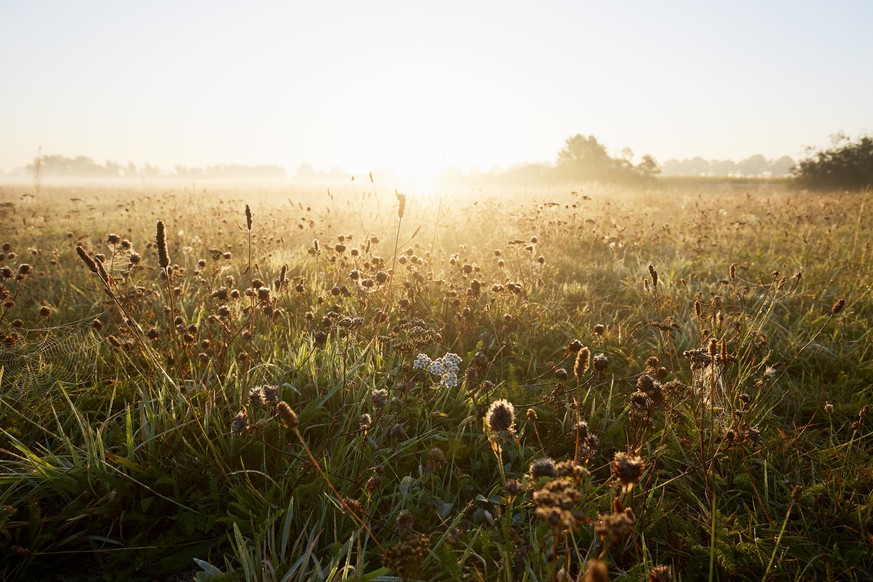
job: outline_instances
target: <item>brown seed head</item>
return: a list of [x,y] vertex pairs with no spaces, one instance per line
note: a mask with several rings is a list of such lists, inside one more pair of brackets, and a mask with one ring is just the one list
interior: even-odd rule
[[295,411],[284,401],[280,401],[277,406],[277,412],[280,420],[286,428],[295,428],[298,424],[298,417]]
[[651,276],[653,285],[655,287],[657,287],[658,281],[658,273],[652,264],[651,263],[648,267],[649,272]]
[[659,565],[652,568],[649,572],[649,582],[674,582],[675,578],[673,572],[672,567],[668,565]]
[[397,192],[396,195],[398,202],[398,217],[403,218],[405,212],[406,202],[406,198],[405,194]]
[[577,353],[573,371],[576,378],[580,378],[588,371],[590,363],[590,350],[586,347],[582,347]]
[[167,244],[165,228],[164,222],[159,220],[156,224],[156,244],[158,255],[158,259],[159,265],[163,270],[170,266],[170,261],[167,248]]
[[96,274],[98,271],[96,264],[94,260],[85,250],[82,246],[77,246],[76,251],[78,255],[83,262],[89,269],[92,272]]
[[486,413],[485,418],[489,429],[495,432],[502,432],[504,431],[512,433],[514,430],[514,406],[504,398],[493,402]]
[[846,304],[846,299],[838,299],[834,304],[831,310],[831,315],[836,315],[840,313],[844,308]]
[[609,582],[610,578],[608,573],[608,569],[606,565],[603,561],[596,559],[592,559],[587,562],[586,572],[581,582]]
[[645,469],[645,462],[638,456],[619,451],[615,455],[611,464],[611,470],[614,477],[624,486],[629,486],[638,483],[642,474]]
[[252,230],[252,213],[248,204],[245,207],[245,213],[247,230],[251,232]]

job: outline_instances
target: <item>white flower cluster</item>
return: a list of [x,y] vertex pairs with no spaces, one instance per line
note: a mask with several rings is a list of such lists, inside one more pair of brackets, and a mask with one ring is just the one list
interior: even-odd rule
[[440,377],[440,383],[449,388],[453,388],[457,386],[458,382],[458,374],[461,357],[454,353],[448,352],[441,357],[433,360],[423,353],[419,353],[416,357],[413,366],[414,370],[425,369],[432,375]]

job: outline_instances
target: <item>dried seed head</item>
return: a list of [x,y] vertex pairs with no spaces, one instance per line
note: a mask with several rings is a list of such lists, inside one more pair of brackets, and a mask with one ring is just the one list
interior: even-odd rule
[[550,458],[542,458],[532,462],[529,467],[529,471],[531,479],[536,480],[543,477],[548,477],[555,478],[557,469],[555,462]]
[[233,420],[231,424],[231,431],[233,434],[238,436],[242,434],[248,426],[248,417],[245,411],[239,411]]
[[590,350],[586,347],[582,347],[577,353],[573,371],[576,378],[580,378],[588,371],[590,363]]
[[295,428],[298,424],[298,417],[295,411],[284,401],[280,401],[277,406],[277,412],[280,420],[286,428]]
[[730,279],[732,279],[732,280],[736,278],[736,265],[737,264],[733,263],[730,266]]
[[252,230],[252,213],[248,204],[245,207],[245,213],[247,230],[251,232]]
[[385,389],[376,389],[371,392],[371,401],[373,405],[376,410],[380,410],[384,409],[387,403],[388,399],[388,391]]
[[608,359],[606,355],[601,353],[594,356],[592,360],[592,366],[595,371],[601,373],[606,371],[608,367]]
[[396,526],[401,535],[410,533],[414,527],[415,519],[412,513],[404,509],[399,512],[396,518]]
[[99,256],[95,256],[94,261],[98,274],[104,282],[108,283],[110,280],[109,276],[105,268],[103,261]]
[[632,510],[628,509],[622,512],[605,515],[601,515],[595,525],[595,534],[603,540],[610,543],[622,538],[631,532],[635,523],[635,517]]
[[404,194],[397,192],[396,195],[398,202],[398,217],[403,218],[405,212],[406,202],[406,197]]
[[85,250],[82,246],[77,246],[76,251],[78,255],[85,265],[88,267],[90,271],[96,274],[98,273],[98,269],[94,260]]
[[834,304],[831,310],[831,315],[836,315],[840,313],[844,308],[846,304],[846,299],[838,299]]
[[592,559],[587,562],[586,572],[581,582],[609,582],[610,578],[608,573],[608,569],[606,565],[602,560]]
[[156,226],[156,244],[158,255],[159,266],[163,269],[169,268],[170,263],[170,259],[168,254],[165,227],[163,221],[158,220]]
[[673,573],[672,567],[668,565],[659,565],[652,568],[649,572],[649,582],[674,582],[675,580]]
[[491,431],[498,432],[506,431],[513,434],[515,421],[514,414],[514,406],[504,398],[493,402],[490,406],[485,416],[486,422]]
[[645,468],[645,462],[638,456],[619,451],[615,455],[611,464],[611,470],[614,477],[624,486],[631,486],[639,482],[641,476]]
[[653,285],[655,287],[657,287],[658,281],[658,274],[656,270],[652,264],[651,263],[648,267],[649,272],[651,276]]
[[523,487],[520,481],[516,479],[510,479],[509,481],[508,479],[504,488],[504,492],[508,498],[512,499],[520,495],[523,491]]

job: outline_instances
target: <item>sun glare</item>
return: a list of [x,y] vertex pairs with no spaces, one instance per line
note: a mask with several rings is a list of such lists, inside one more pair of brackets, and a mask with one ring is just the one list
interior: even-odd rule
[[[350,109],[339,151],[343,166],[359,173],[376,168],[391,170],[401,176],[420,179],[436,179],[447,166],[469,167],[477,162],[475,149],[491,147],[490,141],[498,137],[496,119],[481,116],[481,97],[452,88],[425,83],[392,84],[377,92],[364,96]],[[475,134],[475,144],[468,139]]]

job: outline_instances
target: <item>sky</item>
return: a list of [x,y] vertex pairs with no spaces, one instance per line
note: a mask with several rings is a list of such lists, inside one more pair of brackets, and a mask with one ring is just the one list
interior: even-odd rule
[[804,148],[825,146],[836,131],[855,136],[873,131],[872,1],[709,1],[441,2],[266,2],[1,0],[0,5],[0,172],[9,172],[43,153],[171,167],[228,163],[281,165],[291,172],[305,162],[323,170],[337,165],[355,173],[383,167],[410,173],[432,173],[448,167],[489,169],[521,162],[553,161],[567,137],[579,133],[596,136],[614,155],[626,147],[659,160],[692,157],[739,160],[752,155],[803,157]]

